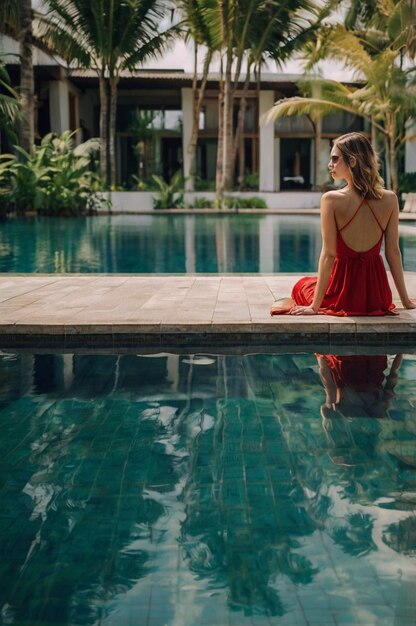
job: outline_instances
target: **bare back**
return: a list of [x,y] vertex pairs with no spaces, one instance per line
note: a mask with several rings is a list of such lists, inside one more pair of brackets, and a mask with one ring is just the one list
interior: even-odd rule
[[394,207],[394,194],[388,191],[384,191],[382,198],[378,199],[364,200],[355,193],[346,193],[342,191],[333,192],[334,208],[334,214],[337,227],[346,245],[351,249],[357,252],[363,252],[369,250],[379,242],[389,223]]

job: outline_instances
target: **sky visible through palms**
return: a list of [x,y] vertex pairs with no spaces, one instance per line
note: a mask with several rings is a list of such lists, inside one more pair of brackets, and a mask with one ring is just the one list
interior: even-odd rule
[[[189,73],[193,72],[193,51],[191,45],[186,43],[182,40],[178,40],[161,58],[156,59],[152,59],[141,66],[144,69],[153,69],[157,70],[170,69],[175,69],[182,70]],[[350,80],[352,77],[352,72],[341,65],[343,64],[330,60],[332,61],[320,63],[317,69],[327,78],[337,80]],[[301,60],[293,59],[284,64],[283,69],[277,70],[275,64],[271,62],[264,69],[265,73],[272,73],[277,72],[281,73],[298,75],[303,73],[303,65]],[[45,4],[44,0],[32,0],[32,6],[38,10],[44,10]],[[219,59],[214,59],[211,66],[211,72],[219,71]],[[203,61],[202,53],[199,58],[199,70],[202,71]],[[162,30],[169,25],[161,23]]]

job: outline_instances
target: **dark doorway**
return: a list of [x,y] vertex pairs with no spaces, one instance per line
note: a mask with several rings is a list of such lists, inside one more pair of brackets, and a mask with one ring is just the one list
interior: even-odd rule
[[279,187],[283,190],[298,189],[311,189],[312,185],[311,176],[311,140],[304,138],[282,138],[280,141],[280,179],[281,183]]
[[171,138],[162,138],[162,168],[163,177],[166,181],[170,181],[172,177],[178,170],[182,170],[182,138],[171,137]]

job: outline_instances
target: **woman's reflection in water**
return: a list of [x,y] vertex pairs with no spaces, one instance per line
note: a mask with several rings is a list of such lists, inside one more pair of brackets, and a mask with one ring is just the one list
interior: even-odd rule
[[403,358],[401,354],[396,355],[388,367],[388,359],[386,355],[323,355],[317,354],[320,375],[323,382],[326,396],[325,401],[321,408],[322,418],[326,420],[339,416],[347,418],[388,418],[389,403],[394,395],[394,388],[397,382],[399,368]]
[[[391,458],[386,466],[382,462],[381,441],[390,441],[393,434],[389,409],[398,377],[398,371],[403,359],[401,354],[389,358],[384,355],[320,355],[316,355],[325,392],[325,401],[321,407],[322,422],[330,464],[327,468],[327,479],[331,477],[332,484],[342,485],[343,497],[356,504],[365,505],[372,504],[381,497],[385,497],[390,490],[399,491]],[[362,556],[377,549],[373,536],[374,517],[363,509],[348,513],[343,520],[325,520],[329,534],[345,553],[355,556]]]

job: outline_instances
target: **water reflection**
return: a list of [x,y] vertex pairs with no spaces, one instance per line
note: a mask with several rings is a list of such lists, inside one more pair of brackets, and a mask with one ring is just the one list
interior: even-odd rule
[[[28,272],[64,273],[71,272],[141,273],[253,273],[294,272],[304,274],[315,272],[321,247],[320,225],[318,216],[245,215],[210,216],[206,215],[125,215],[120,215],[79,218],[57,218],[11,219],[0,221],[0,272]],[[416,238],[409,226],[399,239],[405,270],[414,270],[416,258]]]
[[414,583],[416,451],[414,408],[416,397],[416,359],[408,355],[253,355],[237,356],[161,354],[157,355],[5,354],[0,359],[0,552],[0,607],[3,623],[108,624],[154,623],[193,626],[197,623],[226,624],[236,613],[240,624],[269,624],[270,616],[279,616],[279,625],[305,624],[320,615],[321,623],[331,623],[334,610],[357,624],[355,610],[365,610],[368,624],[392,625],[409,587]]
[[183,216],[148,215],[136,216],[101,216],[82,218],[48,218],[4,220],[0,222],[0,272],[47,272],[56,273],[79,272],[134,273],[206,273],[310,272],[315,270],[320,249],[320,235],[319,220],[312,217],[301,218],[273,215]]
[[322,406],[322,416],[326,420],[338,415],[348,418],[362,417],[383,418],[388,417],[389,404],[394,392],[394,388],[397,382],[398,372],[403,359],[403,355],[397,354],[388,367],[387,355],[317,355],[320,373],[326,394],[325,402]]

